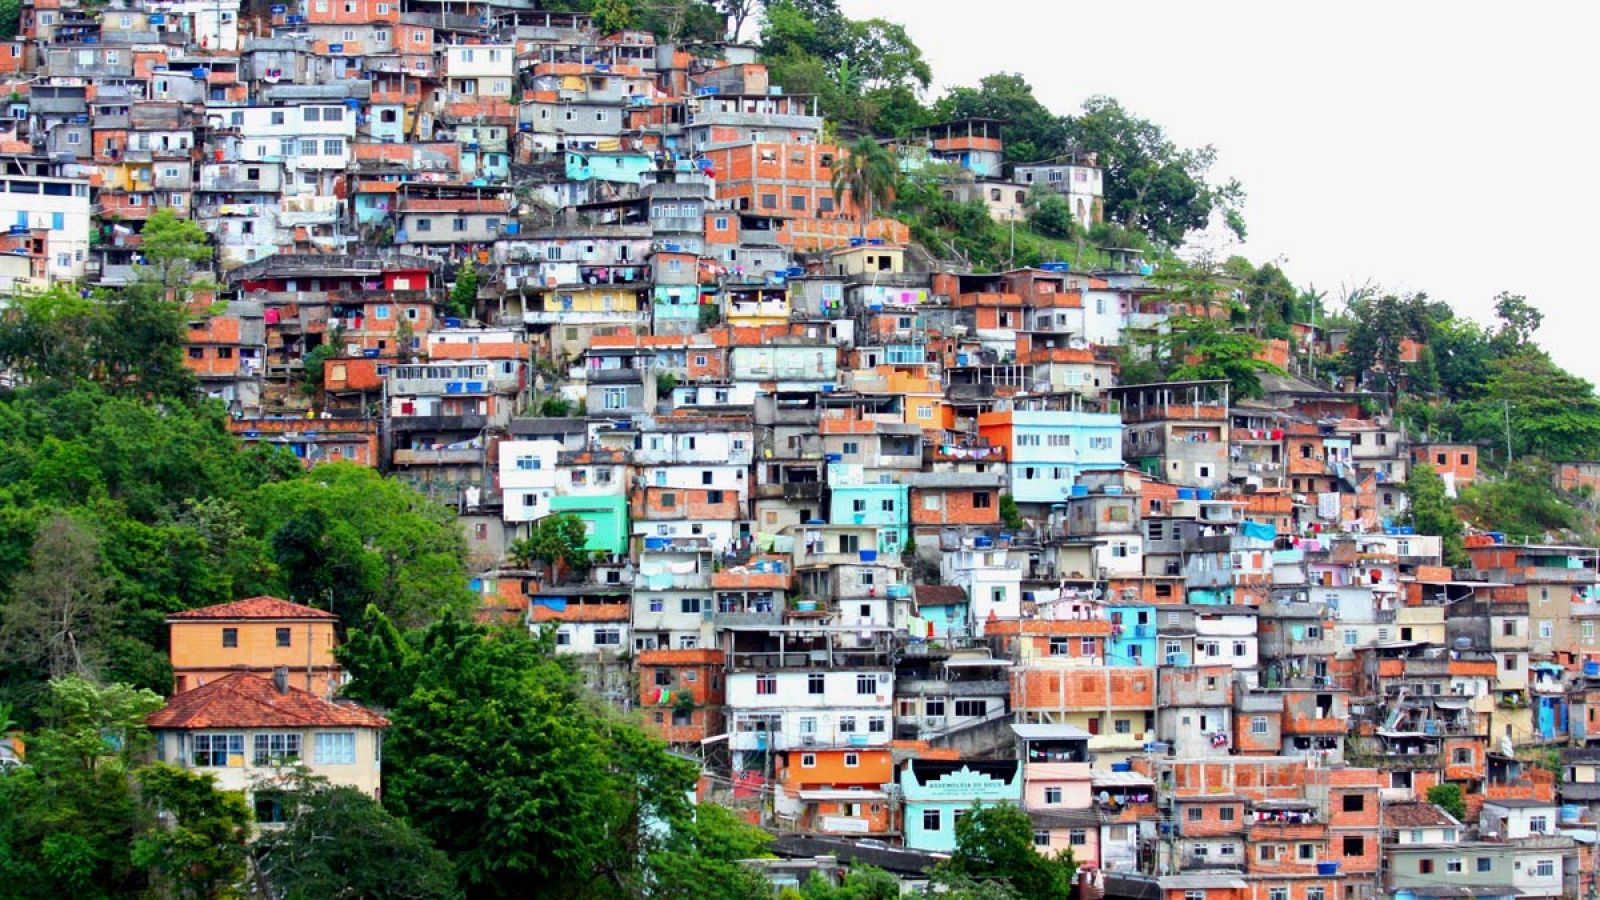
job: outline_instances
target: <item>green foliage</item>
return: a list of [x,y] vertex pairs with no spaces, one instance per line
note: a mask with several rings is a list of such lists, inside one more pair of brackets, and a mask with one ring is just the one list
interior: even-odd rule
[[1412,465],[1404,485],[1404,490],[1408,498],[1407,522],[1420,534],[1440,536],[1442,544],[1442,557],[1447,566],[1466,566],[1469,561],[1464,551],[1461,521],[1446,493],[1444,484],[1431,465],[1419,462]]
[[1215,186],[1206,180],[1216,154],[1211,146],[1191,149],[1178,147],[1157,124],[1134,115],[1110,97],[1098,96],[1087,99],[1079,115],[1064,122],[1065,136],[1078,151],[1095,153],[1105,173],[1105,214],[1111,220],[1136,229],[1170,246],[1180,245],[1189,232],[1206,227],[1213,212],[1222,212],[1225,224],[1243,240],[1244,229],[1239,210],[1244,191],[1235,180]]
[[1508,466],[1502,478],[1476,481],[1462,492],[1460,505],[1468,519],[1483,529],[1502,532],[1514,540],[1542,540],[1546,534],[1575,530],[1581,525],[1579,511],[1557,494],[1552,485],[1552,473],[1549,465],[1535,460],[1520,460]]
[[1078,231],[1078,223],[1067,200],[1058,194],[1045,188],[1035,187],[1028,199],[1027,219],[1031,227],[1036,231],[1047,236],[1065,240],[1073,238]]
[[17,666],[37,668],[54,680],[72,675],[91,676],[102,669],[113,612],[106,601],[109,588],[99,539],[90,528],[62,512],[51,514],[41,525],[33,544],[29,569],[18,577],[9,602],[0,607],[0,653]]
[[633,27],[635,18],[634,5],[630,0],[596,0],[589,10],[595,28],[600,35],[610,35],[617,32],[627,30]]
[[0,40],[11,40],[19,33],[22,4],[20,0],[0,0]]
[[704,900],[770,900],[771,889],[763,875],[738,861],[766,856],[771,835],[742,821],[730,810],[714,804],[696,804],[690,816],[676,823],[670,833],[650,853],[648,863],[652,878],[650,896],[664,899]]
[[999,880],[1021,897],[1066,899],[1073,896],[1073,886],[1077,865],[1069,851],[1052,857],[1039,853],[1033,845],[1033,827],[1027,813],[1009,803],[978,807],[956,820],[956,848],[949,859],[936,865],[936,877],[984,881]]
[[790,93],[818,97],[819,111],[832,122],[871,131],[904,134],[927,121],[927,114],[916,95],[932,81],[932,70],[902,25],[882,19],[850,20],[833,5],[778,0],[767,4],[762,33],[763,59],[768,64],[771,80]]
[[532,568],[537,564],[548,566],[561,565],[571,569],[581,568],[589,562],[589,553],[586,548],[588,540],[586,526],[581,518],[571,513],[564,513],[544,517],[536,522],[529,536],[515,541],[508,551],[509,558],[522,568]]
[[720,308],[714,304],[703,304],[698,305],[698,330],[707,331],[722,324],[722,317]]
[[253,531],[267,538],[276,570],[272,586],[295,601],[331,610],[350,622],[370,604],[405,623],[419,623],[440,615],[464,614],[476,601],[467,587],[464,537],[450,509],[431,501],[404,484],[353,464],[321,465],[303,478],[264,485],[248,499]]
[[861,221],[861,233],[864,237],[877,207],[886,206],[894,201],[898,180],[898,172],[894,159],[884,148],[871,138],[863,137],[850,146],[846,156],[833,164],[832,191],[836,200],[842,204],[846,197],[855,206]]
[[447,900],[461,896],[449,859],[417,831],[359,790],[346,786],[332,787],[317,779],[303,777],[288,791],[293,813],[283,830],[264,832],[254,845],[257,870],[270,895],[285,900],[319,900],[331,897],[385,897],[400,900]]
[[[25,900],[63,897],[106,898],[132,896],[227,897],[242,878],[246,814],[239,798],[215,791],[208,776],[196,776],[159,764],[135,767],[151,750],[151,738],[142,720],[162,703],[155,694],[121,685],[99,686],[75,675],[52,682],[41,710],[45,726],[28,736],[28,764],[0,779],[0,875],[9,896]],[[171,814],[170,825],[157,820],[157,811]]]
[[479,277],[474,264],[470,260],[463,263],[458,272],[451,292],[448,308],[451,315],[460,318],[470,318],[476,309],[479,285]]
[[672,372],[663,371],[656,374],[656,380],[657,396],[663,398],[670,397],[671,393],[678,385],[678,379]]
[[957,87],[950,90],[934,105],[935,117],[941,120],[976,118],[994,119],[1002,123],[1001,132],[1008,160],[1015,162],[1034,162],[1058,156],[1070,149],[1067,123],[1037,100],[1029,83],[1019,74],[998,73],[984,77],[977,87]]
[[857,865],[851,867],[838,886],[831,885],[819,875],[815,874],[803,884],[797,894],[803,900],[897,900],[901,895],[899,881],[895,876],[884,870],[871,866]]
[[538,408],[538,415],[544,417],[561,418],[569,416],[573,413],[573,406],[566,398],[557,395],[544,398]]
[[43,292],[17,294],[0,317],[0,365],[20,373],[28,382],[61,391],[92,379],[100,381],[106,390],[121,394],[189,399],[196,383],[183,364],[184,316],[181,307],[148,285],[139,284],[115,293],[104,293],[91,300],[66,287],[60,285]]
[[324,383],[324,371],[326,360],[337,357],[337,350],[330,344],[320,344],[303,355],[304,379],[301,386],[306,393],[314,397],[320,394]]
[[218,791],[214,776],[189,772],[173,766],[157,763],[141,769],[137,776],[141,800],[167,816],[169,822],[146,833],[133,843],[132,860],[138,867],[149,870],[156,890],[164,896],[202,900],[245,897],[238,887],[245,877],[251,814],[242,794]]
[[1460,785],[1446,783],[1433,786],[1428,789],[1426,796],[1427,802],[1434,804],[1458,820],[1464,820],[1467,812],[1465,799]]
[[1164,353],[1169,364],[1168,377],[1172,380],[1227,380],[1231,387],[1231,397],[1238,399],[1262,396],[1261,374],[1282,372],[1277,366],[1256,357],[1265,347],[1259,338],[1229,329],[1217,319],[1198,316],[1184,316],[1167,320],[1170,331],[1158,340],[1158,352]]
[[387,637],[348,645],[340,655],[353,676],[357,693],[385,704],[393,724],[385,739],[385,804],[428,836],[454,862],[460,882],[471,896],[517,896],[536,884],[540,896],[603,897],[624,895],[645,881],[645,862],[658,847],[658,827],[689,830],[699,841],[710,830],[695,832],[688,797],[697,769],[588,696],[571,668],[555,656],[552,636],[531,636],[526,628],[489,629],[448,620],[403,636],[375,612],[366,625]]
[[1492,363],[1476,397],[1456,405],[1463,438],[1502,445],[1508,417],[1514,455],[1533,455],[1552,460],[1592,459],[1600,454],[1600,402],[1591,383],[1560,368],[1543,351],[1529,347]]
[[1014,531],[1021,530],[1025,524],[1021,516],[1016,502],[1013,496],[1009,494],[1001,494],[999,499],[998,508],[1002,523],[1005,527]]
[[187,283],[196,269],[210,263],[213,253],[206,232],[194,221],[178,217],[170,208],[164,207],[152,213],[146,220],[140,232],[140,251],[155,274],[157,283],[168,290]]
[[1372,389],[1398,394],[1404,385],[1401,347],[1404,340],[1424,340],[1431,331],[1434,314],[1425,294],[1416,293],[1405,296],[1389,295],[1361,297],[1351,303],[1350,312],[1357,322],[1346,343],[1343,355],[1343,371],[1356,379],[1358,385],[1365,385]]

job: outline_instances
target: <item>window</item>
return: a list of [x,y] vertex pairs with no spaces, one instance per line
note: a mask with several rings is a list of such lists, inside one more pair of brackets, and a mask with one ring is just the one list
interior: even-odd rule
[[1062,803],[1063,790],[1059,787],[1047,787],[1045,790],[1045,801],[1046,805],[1058,805]]
[[1464,872],[1464,860],[1461,858],[1448,858],[1445,863],[1445,869],[1446,873],[1457,874]]
[[1265,735],[1269,734],[1269,722],[1267,716],[1252,716],[1250,733],[1253,735]]
[[1325,889],[1319,886],[1313,886],[1306,889],[1305,900],[1325,900]]
[[846,734],[853,734],[856,730],[856,720],[854,716],[842,716],[839,721],[838,732]]
[[1219,820],[1231,822],[1235,820],[1236,812],[1236,808],[1231,806],[1223,806],[1219,808]]
[[1476,863],[1476,871],[1479,873],[1487,873],[1492,871],[1493,865],[1493,861],[1491,857],[1477,857],[1475,861]]
[[328,139],[323,141],[323,154],[330,156],[339,156],[343,154],[344,150],[344,145],[342,139]]
[[239,758],[241,766],[244,752],[244,736],[240,734],[196,734],[192,739],[192,764],[196,767],[226,767],[232,765],[233,758]]
[[1048,847],[1050,843],[1050,834],[1048,830],[1035,830],[1033,833],[1033,843],[1035,847]]
[[959,717],[981,717],[987,714],[987,700],[977,699],[979,700],[955,700],[955,715]]
[[1069,840],[1070,844],[1074,846],[1085,846],[1087,843],[1087,833],[1085,829],[1072,829],[1070,833]]
[[1186,809],[1186,820],[1197,822],[1203,820],[1203,810],[1197,806],[1191,806]]
[[318,144],[316,140],[302,140],[298,142],[297,149],[298,155],[303,156],[312,156],[317,154],[318,148]]
[[886,719],[882,716],[873,716],[869,717],[868,726],[869,733],[874,733],[881,734],[886,732]]
[[594,643],[597,647],[610,646],[620,646],[621,642],[621,632],[619,628],[599,628],[595,630]]
[[415,230],[419,232],[431,232],[431,218],[419,218],[415,220]]
[[238,632],[237,628],[224,628],[222,631],[222,646],[225,648],[236,648],[238,645]]
[[[1471,765],[1473,762],[1473,756],[1472,749],[1467,747],[1458,747],[1453,749],[1452,754],[1452,764],[1457,765]],[[1435,684],[1436,688],[1439,685]]]
[[1548,818],[1544,816],[1530,816],[1529,821],[1529,827],[1531,833],[1538,834],[1545,834],[1550,832]]
[[285,125],[285,115],[284,111],[279,110],[270,112],[270,125]]
[[542,462],[537,456],[531,455],[520,455],[515,458],[515,467],[517,471],[538,471],[542,469]]
[[1315,845],[1308,843],[1302,843],[1297,845],[1297,856],[1299,860],[1304,861],[1315,860]]
[[296,761],[300,758],[301,742],[301,735],[296,733],[265,733],[253,735],[253,765],[262,766]]
[[1269,862],[1276,861],[1278,857],[1278,846],[1273,844],[1263,844],[1258,846],[1258,860],[1262,862]]
[[280,648],[287,648],[291,646],[291,629],[287,627],[280,627],[275,629],[276,646]]
[[776,680],[775,675],[769,674],[759,674],[756,679],[756,691],[757,695],[776,695]]
[[925,831],[936,832],[942,830],[942,811],[938,809],[924,809],[922,817],[922,826]]
[[1114,722],[1114,732],[1117,734],[1131,734],[1131,724],[1129,720],[1125,719],[1116,719]]
[[825,688],[825,676],[820,673],[810,673],[808,676],[808,694],[813,695],[823,695]]
[[927,699],[924,705],[924,716],[934,718],[944,717],[945,713],[945,701],[942,699]]
[[1554,861],[1550,859],[1543,859],[1538,861],[1535,868],[1536,876],[1542,878],[1549,878],[1554,877],[1555,873]]
[[817,759],[816,754],[808,753],[801,756],[801,766],[804,768],[815,768]]
[[855,768],[859,767],[859,755],[855,753],[846,753],[844,756],[844,766],[847,768]]
[[986,509],[991,507],[992,501],[992,495],[988,492],[974,492],[972,496],[972,501],[974,508],[981,509]]
[[857,676],[856,689],[858,695],[872,695],[876,693],[877,678],[873,675],[867,674]]
[[680,599],[680,612],[684,614],[699,614],[701,611],[702,602],[701,598],[695,597],[686,597]]
[[452,227],[453,231],[460,232],[466,230],[466,219],[463,217],[456,217],[452,219]]
[[1232,645],[1232,650],[1234,658],[1241,658],[1247,656],[1248,650],[1248,646],[1246,642],[1242,641],[1234,641]]

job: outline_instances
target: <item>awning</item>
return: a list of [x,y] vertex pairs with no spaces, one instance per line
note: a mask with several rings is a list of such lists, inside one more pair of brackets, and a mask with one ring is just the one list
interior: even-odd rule
[[818,789],[820,790],[802,790],[798,792],[799,799],[803,801],[822,802],[849,802],[879,800],[887,799],[886,793],[880,790],[858,790]]

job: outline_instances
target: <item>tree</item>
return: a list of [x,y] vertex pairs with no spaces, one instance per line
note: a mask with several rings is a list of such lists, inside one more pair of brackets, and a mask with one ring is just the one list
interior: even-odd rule
[[28,737],[28,765],[0,778],[0,875],[9,897],[31,900],[69,896],[76,898],[110,898],[138,894],[146,881],[131,857],[131,846],[151,825],[150,813],[137,799],[130,773],[134,761],[151,747],[142,719],[162,703],[157,695],[117,685],[102,688],[84,679],[72,676],[51,683],[42,711],[46,726]]
[[742,821],[730,810],[714,804],[697,804],[691,817],[677,824],[650,853],[651,896],[664,899],[703,900],[770,900],[772,888],[763,876],[739,861],[766,856],[771,835]]
[[630,0],[597,0],[591,8],[590,13],[595,30],[602,35],[609,35],[632,28],[635,20],[635,10]]
[[1169,331],[1157,340],[1171,366],[1167,376],[1176,381],[1225,380],[1230,384],[1231,396],[1235,398],[1260,397],[1264,391],[1259,376],[1264,373],[1282,373],[1277,366],[1258,357],[1264,350],[1264,342],[1252,335],[1231,330],[1218,320],[1203,316],[1179,316],[1168,320]]
[[1138,229],[1167,245],[1180,245],[1189,232],[1208,226],[1213,212],[1223,212],[1226,225],[1243,238],[1244,227],[1238,209],[1243,200],[1243,189],[1235,180],[1213,186],[1206,179],[1215,159],[1215,150],[1208,146],[1194,149],[1180,148],[1169,138],[1161,126],[1132,114],[1113,98],[1098,96],[1089,98],[1078,115],[1065,121],[1065,136],[1079,152],[1094,153],[1105,174],[1105,213],[1110,220]]
[[305,353],[302,359],[304,376],[301,387],[306,393],[315,398],[320,396],[324,385],[324,372],[326,360],[337,357],[337,349],[330,344],[320,344]]
[[581,518],[571,513],[561,513],[540,518],[533,527],[530,535],[513,543],[508,555],[520,566],[531,569],[536,563],[553,568],[558,565],[573,569],[584,567],[589,559],[587,527]]
[[385,802],[448,854],[469,897],[524,895],[532,884],[539,896],[588,897],[630,893],[649,881],[644,865],[664,829],[693,828],[688,797],[698,770],[588,696],[571,667],[555,655],[552,634],[531,635],[523,626],[493,629],[447,620],[403,636],[376,614],[367,620],[381,637],[348,644],[339,655],[353,676],[352,695],[388,699],[392,726],[385,738]]
[[206,233],[197,223],[187,219],[181,219],[169,208],[163,207],[149,216],[140,232],[140,250],[145,260],[154,270],[158,284],[168,292],[187,284],[195,269],[210,262],[213,252]]
[[18,373],[30,382],[49,381],[65,388],[92,373],[94,304],[63,284],[42,292],[17,292],[0,315],[0,366]]
[[1042,187],[1035,187],[1030,193],[1027,206],[1027,221],[1034,230],[1046,236],[1065,240],[1074,237],[1078,230],[1078,223],[1067,200],[1054,192]]
[[1528,348],[1532,341],[1533,335],[1542,324],[1543,314],[1535,307],[1528,303],[1525,296],[1503,292],[1495,296],[1496,317],[1501,320],[1501,326],[1495,337],[1495,342],[1502,355],[1510,355]]
[[729,22],[727,33],[730,40],[736,43],[740,41],[744,25],[760,4],[760,0],[718,0],[716,5]]
[[1434,804],[1459,821],[1465,820],[1467,812],[1466,804],[1460,785],[1446,783],[1432,786],[1428,790],[1426,796],[1428,802]]
[[302,774],[286,793],[293,811],[284,829],[263,833],[254,846],[257,872],[267,895],[285,900],[319,900],[331,897],[387,897],[396,900],[445,900],[461,895],[449,860],[420,833],[359,790],[346,786],[332,787],[323,781]]
[[1423,461],[1411,466],[1404,487],[1408,500],[1407,522],[1420,534],[1440,536],[1442,542],[1444,563],[1451,566],[1466,566],[1469,562],[1464,551],[1461,521],[1446,494],[1444,483],[1431,466]]
[[1499,479],[1477,481],[1462,492],[1460,505],[1467,518],[1484,530],[1503,532],[1516,540],[1540,541],[1550,534],[1576,531],[1580,523],[1579,510],[1554,490],[1553,472],[1548,464],[1531,458],[1524,458],[1511,463]]
[[12,40],[19,32],[22,5],[20,0],[0,0],[0,40]]
[[53,680],[72,674],[93,675],[101,663],[112,612],[107,603],[108,584],[99,539],[91,530],[64,513],[56,513],[44,521],[33,544],[30,569],[16,581],[10,601],[0,608],[0,651],[15,660],[40,667]]
[[1020,513],[1016,502],[1012,494],[1001,494],[999,500],[998,508],[1002,523],[1005,527],[1014,531],[1020,530],[1026,525]]
[[993,119],[999,122],[1008,160],[1019,162],[1035,162],[1059,156],[1068,150],[1068,134],[1065,121],[1037,100],[1029,83],[1020,74],[998,73],[984,77],[977,87],[955,87],[935,104],[935,116],[946,121],[971,118]]
[[1591,459],[1600,454],[1600,398],[1595,397],[1593,384],[1560,368],[1541,350],[1530,348],[1492,362],[1478,397],[1456,405],[1464,438],[1502,446],[1508,426],[1515,456],[1534,455],[1550,460]]
[[1418,293],[1401,297],[1393,294],[1358,298],[1350,306],[1350,314],[1357,320],[1344,349],[1343,371],[1355,378],[1358,384],[1371,383],[1384,390],[1398,394],[1403,384],[1402,346],[1405,341],[1425,339],[1431,328],[1431,323],[1426,294]]
[[457,274],[452,290],[449,305],[449,309],[452,315],[459,318],[470,318],[476,307],[479,284],[479,278],[473,263],[469,260],[462,264]]
[[847,196],[856,207],[861,221],[861,236],[865,237],[870,223],[873,219],[875,206],[892,203],[895,196],[898,174],[894,160],[887,150],[870,138],[862,137],[849,147],[847,155],[834,164],[832,187],[834,198],[842,204]]
[[277,569],[271,586],[298,602],[328,608],[349,622],[371,603],[404,622],[422,622],[438,615],[463,614],[477,602],[467,587],[465,538],[450,509],[426,498],[407,485],[360,466],[339,463],[320,466],[300,479],[266,484],[245,498],[254,533],[266,540]]
[[150,871],[157,890],[164,896],[202,900],[243,897],[237,888],[245,877],[251,814],[242,794],[217,790],[214,775],[194,773],[158,762],[139,770],[137,777],[140,797],[153,813],[158,812],[168,820],[149,830],[132,845],[133,863]]
[[956,821],[956,848],[949,859],[936,865],[936,879],[999,880],[1019,896],[1044,900],[1072,897],[1077,866],[1069,850],[1054,856],[1038,853],[1033,842],[1033,826],[1027,814],[1009,803],[977,807]]
[[186,323],[188,318],[182,305],[152,284],[137,282],[120,290],[98,293],[90,328],[94,343],[94,360],[101,382],[112,392],[148,397],[158,397],[189,401],[196,396],[198,381],[183,362],[187,339]]

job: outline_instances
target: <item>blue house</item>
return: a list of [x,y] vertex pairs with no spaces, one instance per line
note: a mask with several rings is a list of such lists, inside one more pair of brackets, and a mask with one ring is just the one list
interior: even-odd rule
[[1157,661],[1156,650],[1156,608],[1143,604],[1107,605],[1107,616],[1112,624],[1111,634],[1106,644],[1106,664],[1112,667],[1130,667],[1155,665]]
[[928,623],[932,632],[929,638],[933,640],[945,640],[952,634],[966,634],[970,632],[971,622],[969,605],[964,588],[952,585],[932,585],[920,584],[915,586],[915,594],[920,618]]
[[907,761],[900,773],[900,786],[904,800],[905,846],[909,849],[949,853],[956,848],[955,823],[957,817],[970,811],[979,804],[1009,803],[1020,806],[1023,795],[1022,765],[1016,760],[990,761],[934,761],[913,759]]

